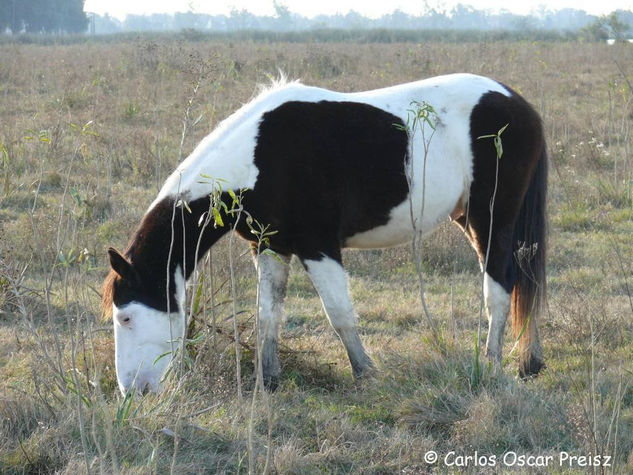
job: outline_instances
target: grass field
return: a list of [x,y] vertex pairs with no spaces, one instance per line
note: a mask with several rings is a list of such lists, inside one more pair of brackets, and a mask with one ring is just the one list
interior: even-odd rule
[[[455,44],[287,44],[198,42],[140,39],[116,43],[92,43],[57,46],[2,44],[0,52],[0,473],[87,472],[161,473],[260,472],[266,468],[279,473],[499,472],[513,468],[523,472],[564,473],[571,471],[630,473],[633,469],[633,98],[633,48],[629,45],[512,42]],[[521,92],[543,116],[550,151],[548,305],[539,326],[548,367],[536,380],[517,381],[512,337],[506,334],[503,372],[485,368],[480,379],[472,377],[482,284],[476,257],[458,230],[447,223],[424,245],[425,295],[437,322],[446,352],[435,343],[420,306],[418,280],[408,247],[344,254],[363,339],[379,368],[374,377],[355,385],[343,347],[327,323],[320,302],[300,265],[293,260],[281,344],[282,375],[279,389],[267,398],[252,393],[256,281],[246,246],[239,242],[236,275],[244,398],[238,399],[227,240],[218,244],[204,265],[204,296],[191,330],[191,368],[160,395],[122,399],[115,384],[111,323],[100,320],[99,295],[109,244],[121,249],[175,163],[221,120],[250,99],[280,69],[303,82],[344,91],[376,88],[445,73],[465,71],[493,76]],[[427,465],[424,455],[432,450],[439,454],[439,462]],[[611,466],[587,467],[587,462],[605,461]],[[562,451],[576,458],[559,460]]]

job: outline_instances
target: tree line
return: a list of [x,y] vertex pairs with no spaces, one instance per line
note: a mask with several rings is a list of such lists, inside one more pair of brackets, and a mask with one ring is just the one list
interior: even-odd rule
[[558,32],[559,35],[581,37],[595,41],[610,38],[621,40],[630,37],[633,26],[633,11],[620,10],[601,17],[593,16],[582,10],[571,8],[554,11],[544,7],[530,15],[518,15],[505,10],[495,13],[480,10],[460,4],[444,9],[434,8],[421,15],[411,15],[397,9],[378,18],[366,18],[354,10],[345,14],[325,15],[308,18],[293,12],[279,1],[274,0],[275,14],[271,16],[257,16],[245,10],[234,9],[229,15],[210,15],[188,12],[172,14],[129,15],[122,21],[106,15],[85,14],[84,9],[84,0],[0,0],[0,32],[48,34],[87,32],[89,23],[91,33],[103,34],[133,31],[195,31],[219,34],[244,31],[280,32],[289,35],[298,32],[306,33],[330,30],[375,30],[417,32],[452,31],[470,33],[489,31],[540,34]]
[[87,30],[88,19],[84,11],[84,0],[0,0],[0,33],[9,29],[14,34],[23,32],[32,33],[82,33]]
[[293,12],[275,1],[275,16],[258,16],[248,11],[235,9],[228,15],[212,15],[189,12],[171,14],[129,15],[122,21],[107,15],[94,15],[94,31],[98,34],[139,31],[174,31],[195,30],[200,32],[221,33],[244,31],[257,31],[290,33],[329,30],[365,30],[450,31],[474,32],[483,31],[534,32],[556,32],[584,37],[591,40],[625,37],[633,27],[633,11],[619,10],[607,16],[600,17],[589,14],[583,10],[570,8],[554,11],[543,8],[531,15],[518,15],[505,10],[494,13],[459,4],[449,9],[432,9],[423,15],[411,15],[400,10],[375,18],[368,18],[353,10],[345,14],[324,15],[308,18]]

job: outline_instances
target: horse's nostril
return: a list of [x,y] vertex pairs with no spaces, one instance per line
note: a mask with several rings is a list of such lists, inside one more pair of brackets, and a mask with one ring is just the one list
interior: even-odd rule
[[151,387],[149,383],[145,383],[147,384],[144,384],[140,392],[144,397],[149,391],[150,393]]

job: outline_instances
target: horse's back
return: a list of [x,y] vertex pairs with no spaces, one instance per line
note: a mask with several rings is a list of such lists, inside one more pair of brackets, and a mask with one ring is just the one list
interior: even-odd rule
[[[466,197],[473,179],[473,154],[472,113],[487,93],[510,98],[514,93],[492,79],[468,74],[454,74],[376,90],[354,93],[341,93],[294,83],[279,86],[262,94],[228,118],[197,147],[168,180],[153,205],[167,196],[182,195],[189,201],[208,196],[214,185],[235,190],[250,189],[245,198],[253,217],[279,231],[277,241],[291,253],[301,239],[331,242],[330,246],[383,247],[405,242],[411,235],[411,214],[422,216],[417,224],[428,233]],[[434,111],[429,122],[413,122],[414,115],[429,104]]]

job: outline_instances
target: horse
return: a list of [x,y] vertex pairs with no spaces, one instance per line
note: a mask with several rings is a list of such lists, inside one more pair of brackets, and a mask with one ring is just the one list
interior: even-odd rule
[[[120,391],[158,391],[169,363],[175,341],[185,339],[186,319],[185,305],[186,283],[200,258],[229,230],[251,242],[259,281],[259,320],[258,333],[263,378],[267,388],[275,390],[279,377],[278,341],[291,257],[299,258],[321,300],[326,316],[347,351],[354,378],[360,378],[375,368],[358,335],[355,313],[342,260],[342,248],[382,248],[406,244],[417,233],[426,237],[447,217],[460,227],[477,253],[483,276],[483,296],[488,322],[486,355],[496,367],[501,361],[504,330],[508,314],[512,314],[512,330],[517,341],[520,377],[535,375],[545,366],[536,324],[546,293],[546,219],[547,153],[541,118],[529,103],[509,87],[493,79],[470,74],[451,74],[364,92],[342,93],[283,80],[271,84],[221,123],[177,166],[149,207],[123,253],[109,247],[110,271],[103,285],[102,305],[114,324],[116,372]],[[272,230],[261,247],[252,222],[263,223]],[[205,225],[212,213],[224,225]],[[237,194],[242,212],[234,212]]]

